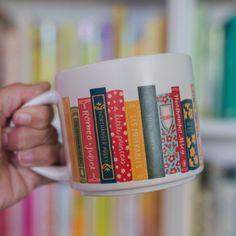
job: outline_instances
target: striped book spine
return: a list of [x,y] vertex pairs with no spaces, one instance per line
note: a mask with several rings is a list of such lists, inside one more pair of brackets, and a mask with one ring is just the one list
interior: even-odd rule
[[70,102],[69,97],[63,97],[62,99],[63,105],[63,109],[65,122],[67,139],[68,139],[69,151],[69,157],[71,162],[72,174],[72,180],[75,181],[80,182],[79,167],[77,156],[77,154],[75,140],[73,129],[72,119],[70,107]]
[[178,149],[178,143],[177,136],[175,119],[174,115],[172,98],[170,93],[166,93],[168,94],[164,94],[158,95],[157,100],[159,108],[160,124],[161,138],[163,157],[164,162],[165,174],[168,175],[177,173],[182,171],[181,170],[180,159]]
[[89,97],[87,98],[79,98],[78,100],[78,104],[80,120],[82,136],[82,140],[84,153],[85,166],[86,170],[87,178],[88,183],[100,183],[100,176],[98,159],[96,143],[96,139],[95,135],[93,118],[92,111],[91,99]]
[[90,91],[92,104],[94,121],[95,125],[95,130],[97,145],[100,169],[101,182],[104,183],[112,183],[116,182],[115,169],[114,170],[113,156],[111,138],[109,125],[109,121],[107,104],[106,93],[106,89],[104,88],[97,88],[95,89],[91,89]]
[[187,153],[185,139],[184,127],[183,120],[182,110],[180,94],[179,87],[175,86],[176,87],[172,87],[171,90],[173,101],[175,118],[177,135],[179,146],[178,144],[179,150],[180,159],[181,167],[181,172],[184,173],[188,171],[188,166]]
[[157,104],[156,99],[156,90],[155,85],[151,85],[145,86],[138,87],[138,91],[140,103],[142,119],[144,134],[144,138],[146,154],[148,167],[148,175],[149,179],[156,178],[164,177],[165,175],[163,159],[161,140],[160,128],[159,119],[159,113]]
[[115,169],[117,182],[124,182],[132,180],[132,174],[130,157],[129,152],[128,142],[127,129],[125,113],[124,100],[124,95],[122,90],[115,90],[107,92],[108,111],[110,123],[111,135],[112,143],[114,158]]
[[72,107],[71,108],[71,112],[73,124],[73,128],[76,142],[77,153],[77,157],[79,166],[80,182],[82,183],[86,183],[87,181],[87,177],[85,168],[85,164],[83,151],[83,147],[81,133],[80,120],[79,118],[78,107],[74,106]]
[[125,104],[126,121],[127,125],[128,137],[129,148],[131,161],[132,170],[132,174],[133,180],[143,180],[148,179],[147,166],[145,149],[143,131],[140,106],[139,101],[126,101]]
[[192,100],[190,99],[186,99],[181,102],[182,106],[184,123],[185,137],[187,149],[188,160],[189,170],[193,170],[198,168],[199,166],[199,159],[198,150],[196,133],[194,117],[193,110]]

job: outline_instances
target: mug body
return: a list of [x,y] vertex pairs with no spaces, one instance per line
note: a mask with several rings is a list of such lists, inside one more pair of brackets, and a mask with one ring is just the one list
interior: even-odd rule
[[141,56],[107,61],[63,71],[56,76],[56,89],[60,97],[60,109],[64,140],[72,187],[88,195],[105,196],[122,195],[157,190],[188,182],[203,170],[203,162],[196,105],[194,92],[191,60],[189,56],[181,54],[159,54],[155,55]]

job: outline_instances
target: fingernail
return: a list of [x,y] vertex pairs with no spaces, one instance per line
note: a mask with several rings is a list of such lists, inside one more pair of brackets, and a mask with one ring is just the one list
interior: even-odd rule
[[5,148],[8,144],[8,134],[5,132],[3,132],[2,135],[2,144]]
[[21,164],[25,165],[29,165],[33,163],[33,158],[34,160],[33,155],[34,154],[30,151],[26,151],[28,152],[18,152],[17,154],[17,158]]
[[32,116],[30,114],[24,113],[19,113],[21,114],[17,114],[15,118],[15,123],[19,125],[26,125],[30,123],[32,119]]

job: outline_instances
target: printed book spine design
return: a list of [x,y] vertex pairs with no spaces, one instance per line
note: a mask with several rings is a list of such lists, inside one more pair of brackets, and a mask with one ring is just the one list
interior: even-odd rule
[[63,104],[64,117],[66,129],[66,133],[68,141],[69,157],[70,157],[71,165],[72,177],[73,181],[80,182],[79,167],[77,156],[77,152],[76,148],[75,139],[74,135],[73,130],[72,118],[70,108],[70,102],[69,97],[64,97],[62,98]]
[[85,165],[87,177],[87,182],[90,183],[100,183],[100,175],[98,159],[97,152],[96,141],[92,111],[91,101],[90,97],[86,98],[79,98],[78,100],[78,104],[80,120],[82,136],[83,149],[84,155]]
[[159,113],[157,104],[156,99],[156,90],[155,85],[151,85],[145,86],[138,87],[138,91],[140,103],[142,119],[144,134],[144,138],[146,154],[147,159],[148,171],[148,176],[151,180],[151,178],[155,178],[164,177],[165,175],[162,150],[160,130],[159,117]]
[[185,138],[184,125],[183,120],[182,107],[181,102],[180,91],[178,86],[174,86],[176,87],[172,87],[171,90],[173,101],[176,126],[177,135],[178,143],[179,143],[178,148],[180,157],[181,167],[181,172],[184,173],[188,171],[188,162],[186,145]]
[[171,95],[170,93],[166,93],[168,94],[164,94],[158,95],[157,100],[159,108],[161,139],[162,149],[164,161],[165,174],[168,175],[177,173],[182,171],[181,170],[180,159],[178,149],[178,144],[176,128],[175,119],[173,109],[173,105]]
[[71,108],[71,112],[73,124],[74,133],[76,142],[77,152],[77,156],[79,165],[80,181],[81,183],[85,183],[87,182],[87,178],[86,174],[85,165],[84,159],[82,142],[81,131],[79,116],[78,111],[78,107],[74,106],[72,107]]
[[148,179],[147,166],[145,148],[144,142],[143,131],[141,115],[140,105],[139,101],[126,101],[125,104],[125,110],[127,127],[128,135],[129,150],[130,154],[132,170],[132,174],[133,180],[144,180]]
[[107,96],[108,110],[110,125],[112,143],[115,169],[117,182],[122,182],[131,181],[132,179],[131,163],[130,159],[128,141],[127,128],[125,112],[123,90],[113,90],[108,92],[107,91]]
[[97,143],[97,147],[99,160],[101,180],[102,183],[112,183],[116,182],[115,171],[114,169],[113,156],[111,138],[110,134],[109,121],[107,105],[106,93],[106,89],[104,88],[95,88],[97,89],[92,89],[90,90],[94,121],[95,125],[95,131]]
[[199,167],[199,156],[198,152],[197,139],[196,134],[194,117],[193,110],[192,100],[190,99],[186,99],[181,102],[182,103],[183,117],[184,123],[185,137],[187,149],[188,159],[189,170],[193,170]]
[[197,104],[196,100],[194,84],[191,84],[192,97],[193,101],[193,108],[195,121],[196,127],[197,142],[198,146],[199,157],[200,165],[203,165],[203,157],[202,144],[200,134],[200,126],[198,114]]

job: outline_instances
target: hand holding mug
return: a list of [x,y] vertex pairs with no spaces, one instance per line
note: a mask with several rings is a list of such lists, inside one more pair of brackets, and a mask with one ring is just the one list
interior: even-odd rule
[[[63,152],[61,144],[58,143],[58,135],[56,130],[51,124],[53,113],[52,107],[47,105],[35,106],[19,109],[23,104],[42,93],[47,91],[50,87],[48,83],[42,83],[35,85],[14,84],[0,89],[0,123],[1,135],[0,164],[0,189],[1,187],[0,209],[5,208],[26,196],[29,193],[37,186],[50,182],[47,178],[41,176],[32,171],[29,167],[38,166],[46,166],[55,164],[60,162],[60,158]],[[9,127],[8,122],[11,117],[16,127],[15,128]]]

